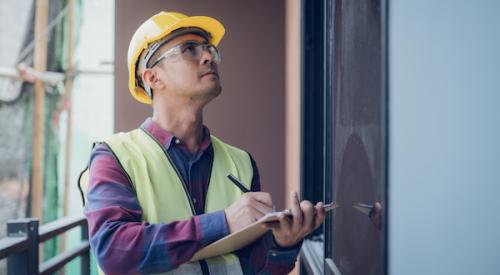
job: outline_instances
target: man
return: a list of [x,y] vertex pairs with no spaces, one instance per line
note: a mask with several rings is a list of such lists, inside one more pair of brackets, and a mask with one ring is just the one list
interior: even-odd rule
[[[314,206],[308,201],[299,202],[298,194],[293,193],[292,217],[280,216],[279,221],[265,225],[271,230],[256,242],[233,253],[190,263],[192,256],[203,247],[255,221],[273,209],[272,197],[267,193],[261,192],[258,170],[250,154],[227,144],[211,135],[207,127],[203,125],[203,108],[222,92],[217,68],[221,58],[216,47],[224,35],[224,27],[214,18],[198,16],[191,17],[175,12],[160,12],[141,25],[133,36],[128,53],[130,93],[139,101],[153,106],[153,115],[134,131],[116,134],[95,146],[90,159],[88,173],[84,173],[81,184],[87,184],[85,213],[89,223],[90,242],[101,269],[107,274],[150,273],[170,272],[174,274],[286,274],[293,268],[303,238],[323,222],[325,215],[322,202]],[[226,176],[230,172],[244,184],[234,184]]]

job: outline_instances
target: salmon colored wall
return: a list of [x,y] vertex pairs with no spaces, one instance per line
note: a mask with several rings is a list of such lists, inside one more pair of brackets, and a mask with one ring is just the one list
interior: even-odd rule
[[[287,195],[292,191],[296,191],[300,193],[300,180],[301,176],[300,161],[300,154],[301,130],[300,128],[301,114],[300,102],[301,98],[301,75],[300,71],[301,59],[301,33],[300,29],[301,25],[300,19],[301,9],[301,1],[297,0],[288,0],[286,3],[285,23],[286,43],[286,58],[285,62],[286,66],[285,75],[285,116],[286,126],[285,130],[286,142],[285,152],[286,158],[285,175],[286,189],[285,202],[288,208],[290,205],[290,197]],[[290,274],[299,274],[299,261],[297,261],[296,267]]]

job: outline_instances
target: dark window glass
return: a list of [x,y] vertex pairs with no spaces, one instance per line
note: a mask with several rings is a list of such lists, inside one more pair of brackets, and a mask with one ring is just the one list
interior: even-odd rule
[[330,220],[331,232],[327,241],[330,245],[327,257],[331,258],[342,274],[383,274],[385,269],[385,248],[383,218],[382,211],[378,212],[368,207],[379,203],[382,209],[385,205],[385,131],[384,114],[385,99],[383,86],[381,18],[381,0],[336,0],[332,4],[333,36],[332,52],[333,68],[331,86],[331,141],[330,157],[331,189],[332,199],[340,205]]

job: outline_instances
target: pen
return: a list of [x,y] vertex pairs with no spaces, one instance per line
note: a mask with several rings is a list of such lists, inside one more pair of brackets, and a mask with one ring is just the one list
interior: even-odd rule
[[228,173],[227,176],[229,179],[230,180],[244,193],[250,192],[250,190],[246,188],[244,184],[237,178],[231,173]]

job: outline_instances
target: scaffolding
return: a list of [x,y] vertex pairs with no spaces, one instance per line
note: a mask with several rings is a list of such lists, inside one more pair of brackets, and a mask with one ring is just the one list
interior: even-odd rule
[[[6,15],[15,29],[11,33],[2,31],[1,38],[2,46],[9,50],[15,50],[15,46],[5,45],[13,39],[20,39],[18,54],[12,51],[8,54],[14,58],[5,58],[0,65],[0,123],[2,130],[0,137],[0,205],[1,217],[0,238],[4,236],[6,220],[27,217],[38,218],[42,224],[68,215],[68,188],[71,153],[71,104],[73,80],[78,73],[73,62],[73,51],[81,19],[80,13],[82,4],[81,0],[24,0],[3,2],[0,6],[2,13],[11,13],[15,10],[19,19]],[[42,253],[46,259],[52,257],[58,250],[64,250],[65,242],[63,238],[58,244],[57,240],[46,242]],[[67,118],[64,151],[59,141],[59,118],[63,113]],[[61,157],[64,161],[63,182],[58,177],[58,163]],[[17,34],[24,27],[24,37],[6,37],[13,33]]]

